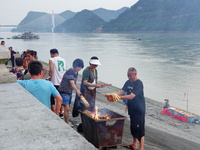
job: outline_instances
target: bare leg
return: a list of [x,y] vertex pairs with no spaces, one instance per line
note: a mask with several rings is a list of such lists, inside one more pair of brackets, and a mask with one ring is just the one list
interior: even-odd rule
[[64,106],[65,105],[61,105],[60,110],[60,114],[63,114]]
[[134,137],[133,142],[132,148],[137,149],[138,147],[138,140],[139,139],[135,138]]
[[144,136],[143,136],[140,141],[140,146],[139,150],[144,150]]
[[69,124],[69,115],[70,105],[64,105],[64,118],[65,122]]

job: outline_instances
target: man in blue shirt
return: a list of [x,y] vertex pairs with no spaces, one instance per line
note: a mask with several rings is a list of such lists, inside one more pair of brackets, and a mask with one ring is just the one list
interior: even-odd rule
[[31,79],[29,80],[18,80],[17,82],[33,95],[33,96],[50,109],[51,108],[50,99],[51,94],[56,100],[56,108],[54,112],[54,113],[58,114],[59,111],[61,106],[62,100],[62,98],[59,93],[56,89],[51,82],[41,79],[43,65],[38,61],[31,61],[28,66],[29,71],[31,75]]

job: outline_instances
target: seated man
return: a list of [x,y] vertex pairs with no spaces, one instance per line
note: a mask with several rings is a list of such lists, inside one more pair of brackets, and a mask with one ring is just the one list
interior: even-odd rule
[[165,101],[163,108],[166,109],[170,107],[169,104],[169,100],[167,99],[163,100]]
[[43,65],[38,61],[31,61],[28,66],[29,71],[31,75],[31,79],[29,80],[18,80],[17,82],[33,95],[36,98],[42,103],[48,107],[50,110],[51,106],[50,101],[50,96],[52,95],[56,100],[56,108],[54,112],[54,113],[58,114],[59,111],[61,106],[62,100],[62,98],[59,93],[56,89],[51,82],[41,79]]

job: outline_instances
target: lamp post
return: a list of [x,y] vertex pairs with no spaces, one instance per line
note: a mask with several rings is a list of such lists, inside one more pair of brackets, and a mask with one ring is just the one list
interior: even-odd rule
[[186,97],[187,105],[187,113],[188,111],[188,93],[184,93],[184,97]]

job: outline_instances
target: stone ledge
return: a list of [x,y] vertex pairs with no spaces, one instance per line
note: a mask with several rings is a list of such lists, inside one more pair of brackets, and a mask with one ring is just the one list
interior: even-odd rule
[[[10,58],[10,51],[8,50],[7,51],[0,51],[0,60],[2,60],[3,62],[0,62],[0,63],[5,63],[6,60],[6,58],[7,60]],[[4,60],[4,61],[3,60]]]
[[10,73],[11,74],[9,74],[6,76],[0,76],[0,84],[5,83],[9,83],[16,82],[16,76],[15,75]]
[[97,149],[78,133],[56,115],[50,110],[36,99],[27,91],[16,82],[14,83],[1,84],[0,89],[0,121],[0,138],[0,150],[7,150],[32,149],[36,150],[37,149],[59,150],[63,149],[68,150],[75,150],[80,149],[87,150],[92,150]]

